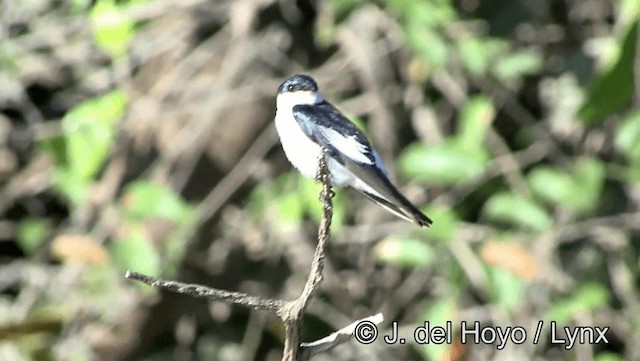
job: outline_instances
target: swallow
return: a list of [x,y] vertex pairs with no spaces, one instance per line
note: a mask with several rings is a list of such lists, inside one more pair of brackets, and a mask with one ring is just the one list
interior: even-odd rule
[[310,76],[299,74],[288,78],[279,86],[276,101],[277,108],[275,118],[275,123],[284,152],[291,164],[306,177],[315,178],[319,159],[324,147],[327,158],[327,166],[333,186],[340,187],[349,186],[395,215],[423,227],[429,227],[433,221],[424,214],[400,193],[390,180],[388,171],[379,155],[362,132],[335,107],[324,99],[318,90],[317,82]]

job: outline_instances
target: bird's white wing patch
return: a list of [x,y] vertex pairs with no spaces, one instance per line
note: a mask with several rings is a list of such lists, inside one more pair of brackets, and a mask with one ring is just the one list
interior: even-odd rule
[[339,151],[353,160],[362,163],[369,164],[373,164],[372,160],[367,155],[370,151],[368,146],[358,141],[355,135],[349,136],[346,137],[337,131],[326,127],[322,127],[322,131],[327,139],[327,141]]

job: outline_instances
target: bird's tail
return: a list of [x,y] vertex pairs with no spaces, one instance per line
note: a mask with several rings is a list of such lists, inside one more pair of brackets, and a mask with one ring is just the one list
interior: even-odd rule
[[411,222],[415,223],[422,227],[428,227],[432,225],[432,220],[418,209],[399,192],[393,192],[397,202],[393,203],[386,199],[369,192],[363,191],[362,194],[363,194],[373,201],[399,217]]

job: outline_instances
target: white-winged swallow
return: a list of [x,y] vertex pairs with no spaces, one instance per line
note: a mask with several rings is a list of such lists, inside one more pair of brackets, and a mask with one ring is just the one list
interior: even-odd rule
[[359,129],[319,93],[316,81],[309,75],[293,75],[282,83],[278,89],[275,122],[283,148],[288,159],[303,175],[311,178],[315,178],[322,149],[326,149],[327,159],[327,167],[331,177],[332,185],[339,187],[350,186],[397,216],[424,227],[430,226],[432,221],[403,196],[391,182],[387,170],[378,153]]

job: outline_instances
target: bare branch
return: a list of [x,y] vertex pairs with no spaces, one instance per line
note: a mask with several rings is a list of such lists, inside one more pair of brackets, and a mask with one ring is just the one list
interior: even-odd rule
[[[328,244],[333,213],[333,207],[332,198],[334,194],[332,187],[331,176],[327,167],[326,150],[322,148],[322,153],[319,160],[316,180],[322,183],[322,190],[320,196],[323,207],[323,215],[318,232],[318,242],[313,259],[310,273],[300,296],[295,300],[289,302],[252,296],[242,293],[216,289],[201,285],[158,279],[134,272],[127,271],[125,278],[142,282],[154,287],[158,287],[170,291],[200,298],[240,305],[253,309],[267,311],[278,315],[285,325],[286,335],[282,361],[293,361],[306,360],[313,355],[330,348],[351,338],[355,327],[359,320],[327,337],[313,343],[306,344],[301,347],[300,341],[300,331],[304,314],[314,293],[323,279],[324,258],[326,248]],[[382,322],[382,315],[378,314],[367,319],[377,323]]]
[[297,299],[286,304],[280,315],[285,325],[286,334],[284,351],[282,361],[294,361],[298,360],[300,328],[301,328],[303,315],[307,308],[313,294],[322,280],[322,274],[324,266],[324,254],[329,240],[333,209],[332,197],[334,196],[331,183],[331,177],[327,167],[326,150],[322,148],[322,153],[319,160],[316,180],[322,183],[322,189],[320,197],[323,204],[323,214],[318,233],[318,243],[315,251],[310,273],[301,295]]
[[198,298],[204,298],[213,301],[220,301],[231,304],[241,305],[252,309],[268,311],[275,314],[279,313],[285,302],[281,300],[269,299],[253,296],[239,292],[235,292],[217,289],[197,284],[192,284],[175,281],[171,281],[158,279],[135,272],[126,271],[125,278],[145,283],[151,286],[181,294],[183,294]]
[[362,322],[367,321],[378,325],[385,320],[381,312],[375,315],[355,321],[352,323],[319,340],[308,343],[302,343],[300,346],[300,360],[306,360],[319,353],[327,351],[338,345],[347,341],[354,337],[354,333],[356,326]]

